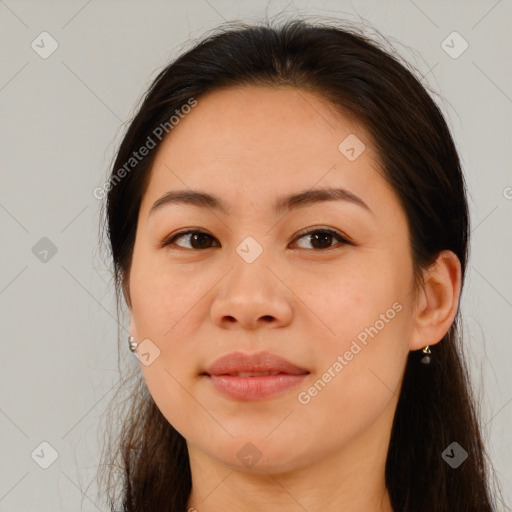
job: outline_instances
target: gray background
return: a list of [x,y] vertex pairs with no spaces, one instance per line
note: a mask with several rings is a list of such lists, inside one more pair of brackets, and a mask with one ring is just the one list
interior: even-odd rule
[[[467,354],[477,395],[481,400],[485,439],[508,505],[512,502],[512,379],[510,369],[512,357],[512,282],[511,263],[512,162],[512,73],[512,1],[392,1],[240,2],[224,0],[197,0],[184,2],[130,1],[36,1],[0,0],[1,63],[0,67],[1,159],[0,217],[2,240],[0,290],[1,325],[0,472],[0,512],[106,510],[96,499],[95,472],[104,435],[100,420],[118,382],[117,325],[113,288],[107,260],[99,246],[99,204],[92,192],[104,183],[117,143],[143,92],[162,67],[192,39],[226,20],[257,21],[277,13],[342,17],[354,21],[365,19],[384,35],[392,37],[397,50],[419,69],[425,80],[443,97],[440,104],[454,135],[467,176],[472,222],[472,250],[462,302]],[[470,45],[457,59],[449,55],[441,44],[455,30]],[[48,52],[50,40],[40,43],[44,30],[58,43],[58,49],[45,60],[31,46],[33,41]],[[46,470],[39,465],[51,462],[51,449],[41,442],[48,442],[59,455]],[[122,317],[121,330],[124,339],[129,323]],[[453,52],[461,49],[462,40],[455,40]],[[134,357],[127,364],[138,364]]]

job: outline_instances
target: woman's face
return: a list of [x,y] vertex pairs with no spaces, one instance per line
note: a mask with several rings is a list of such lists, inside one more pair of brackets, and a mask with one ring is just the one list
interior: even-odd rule
[[[215,91],[198,99],[197,105],[175,126],[158,151],[140,211],[129,283],[133,334],[141,344],[141,367],[149,390],[163,415],[186,439],[190,452],[243,470],[260,471],[284,471],[304,467],[342,451],[386,449],[407,354],[411,348],[413,273],[406,217],[394,192],[376,169],[377,156],[363,128],[334,112],[327,102],[312,93],[287,87],[259,88],[246,86]],[[207,372],[218,358],[234,353],[252,356],[265,352],[286,359],[294,367],[283,367],[268,358],[247,360],[250,367],[230,366]],[[211,202],[166,202],[151,212],[152,205],[168,192],[201,192],[216,197],[223,207],[215,208]],[[286,373],[280,376],[220,376],[252,368],[252,374],[264,369]],[[326,188],[347,190],[328,201],[313,192]],[[162,244],[186,229],[204,235],[184,234],[167,245]],[[285,198],[299,194],[297,198],[287,203]]]

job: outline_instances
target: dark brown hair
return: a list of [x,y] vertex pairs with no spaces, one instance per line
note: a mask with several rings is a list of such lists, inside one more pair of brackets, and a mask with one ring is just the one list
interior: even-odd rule
[[[289,86],[318,93],[337,111],[350,115],[364,126],[380,158],[379,169],[398,197],[407,216],[415,276],[420,286],[422,271],[432,264],[441,250],[451,250],[460,258],[463,279],[468,255],[469,218],[464,179],[454,142],[440,109],[401,59],[358,30],[341,26],[341,21],[316,23],[295,19],[275,26],[271,23],[224,25],[209,35],[162,70],[149,88],[121,143],[110,176],[106,206],[106,223],[113,262],[118,311],[122,295],[130,305],[128,282],[140,204],[148,183],[148,176],[160,142],[119,180],[119,172],[137,149],[145,145],[156,129],[191,100],[201,101],[201,95],[218,88],[238,85]],[[419,364],[420,352],[410,352],[404,372],[387,458],[385,476],[394,512],[487,512],[496,510],[488,480],[487,457],[480,431],[478,413],[461,345],[460,312],[441,342],[432,347],[432,365]],[[111,433],[100,472],[111,509],[132,512],[185,511],[191,488],[191,477],[186,441],[160,413],[148,391],[139,370],[135,367],[133,393],[115,403],[128,407],[114,419],[121,421],[114,442]],[[454,440],[465,449],[469,457],[455,470],[442,458],[442,453]],[[127,350],[123,336],[121,350]]]

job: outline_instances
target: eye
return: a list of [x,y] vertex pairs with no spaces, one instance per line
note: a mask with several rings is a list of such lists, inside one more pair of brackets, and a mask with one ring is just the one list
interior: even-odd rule
[[[161,244],[161,247],[169,246],[174,244],[186,249],[207,249],[212,248],[211,241],[216,239],[207,233],[195,230],[187,230],[176,234]],[[322,228],[304,232],[294,239],[299,240],[306,237],[310,237],[310,242],[315,250],[320,250],[333,247],[332,243],[333,239],[337,239],[340,243],[337,245],[353,245],[353,243],[345,236],[339,232],[330,228]],[[175,244],[175,241],[185,237],[193,247],[184,247],[179,244]]]
[[333,239],[337,239],[342,243],[337,245],[352,245],[352,242],[348,240],[348,238],[339,232],[330,228],[323,228],[319,229],[314,229],[301,234],[295,240],[299,240],[302,238],[309,237],[309,243],[313,244],[315,250],[320,250],[333,247],[330,243]]
[[[183,247],[187,249],[207,249],[212,247],[208,245],[208,239],[212,240],[215,238],[210,235],[201,231],[193,230],[186,230],[188,231],[183,231],[175,235],[163,243],[162,246],[166,246],[171,245],[177,240],[181,238],[186,238],[194,245],[191,247]],[[182,245],[177,244],[180,248]]]

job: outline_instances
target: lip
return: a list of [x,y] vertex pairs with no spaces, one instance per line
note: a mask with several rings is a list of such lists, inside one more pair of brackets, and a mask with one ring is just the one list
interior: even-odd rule
[[[302,368],[279,356],[266,352],[261,352],[249,355],[241,352],[233,352],[218,359],[202,374],[210,381],[216,390],[233,399],[244,401],[255,401],[267,398],[299,385],[310,372],[306,369]],[[261,373],[264,372],[279,373],[274,375],[238,376],[232,374],[243,373]]]

